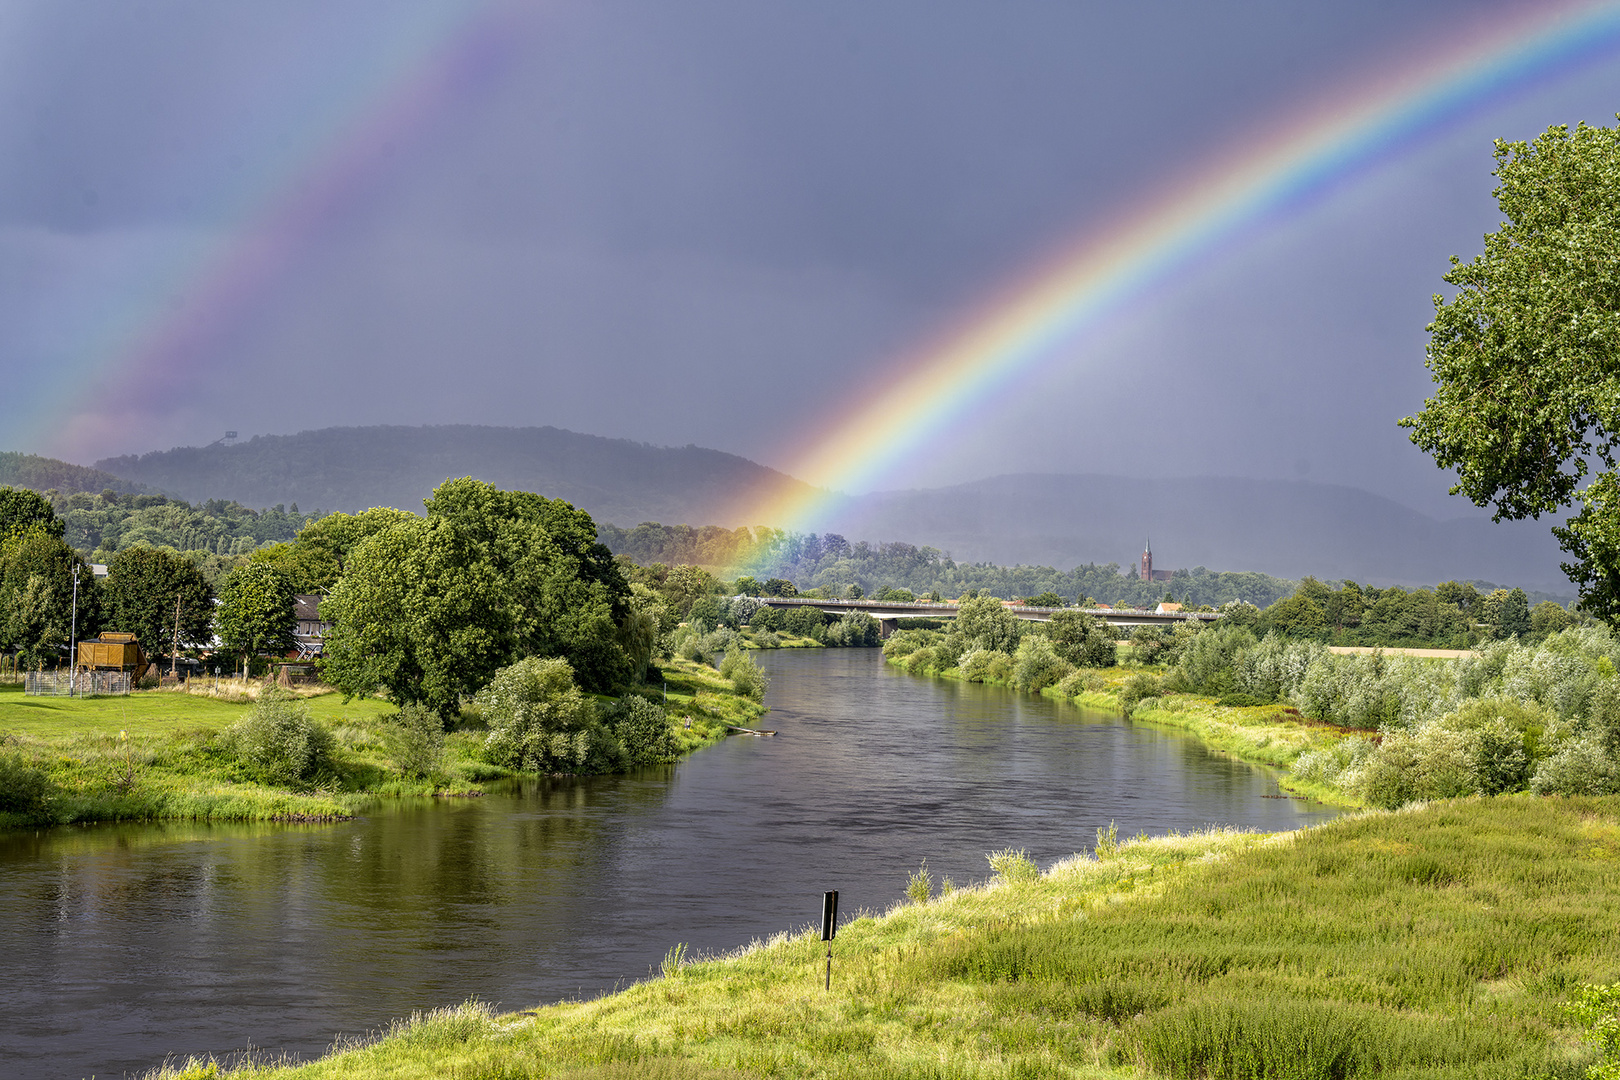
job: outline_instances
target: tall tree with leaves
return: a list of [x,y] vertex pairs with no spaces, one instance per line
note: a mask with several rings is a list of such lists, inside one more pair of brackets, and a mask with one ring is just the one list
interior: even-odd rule
[[[0,537],[0,649],[17,652],[23,664],[52,666],[66,660],[76,612],[78,637],[94,636],[100,625],[101,604],[97,582],[85,561],[54,532],[35,523],[20,533]],[[74,605],[74,568],[79,570],[77,601]]]
[[107,627],[135,634],[148,655],[169,654],[173,651],[177,621],[181,648],[207,643],[212,635],[214,593],[201,572],[190,560],[173,552],[154,548],[137,547],[121,550],[110,562],[103,592]]
[[426,503],[429,517],[399,520],[358,543],[349,554],[344,575],[320,608],[333,624],[325,643],[323,671],[332,684],[352,695],[387,689],[397,702],[424,702],[445,715],[453,715],[461,698],[482,688],[498,669],[528,657],[564,657],[587,690],[610,690],[633,678],[638,662],[626,650],[636,637],[629,588],[609,551],[596,541],[591,517],[566,503],[464,479],[445,482]]
[[[1458,476],[1451,492],[1466,495],[1478,506],[1495,505],[1495,520],[1531,518],[1580,502],[1582,509],[1554,532],[1573,560],[1563,567],[1580,590],[1586,609],[1612,622],[1620,621],[1620,478],[1615,473],[1620,434],[1620,200],[1620,129],[1554,126],[1532,142],[1496,142],[1496,196],[1506,222],[1486,239],[1484,252],[1465,265],[1455,258],[1444,280],[1459,290],[1451,301],[1437,295],[1426,360],[1438,388],[1419,413],[1402,421],[1415,443]],[[1593,460],[1602,467],[1583,489]]]
[[27,489],[0,486],[0,539],[33,531],[40,531],[47,535],[62,538],[65,533],[65,524],[57,515],[51,503],[38,493]]
[[282,655],[295,646],[296,615],[294,609],[294,592],[286,576],[269,564],[251,562],[232,571],[222,581],[216,615],[216,631],[226,649],[250,659],[266,655]]

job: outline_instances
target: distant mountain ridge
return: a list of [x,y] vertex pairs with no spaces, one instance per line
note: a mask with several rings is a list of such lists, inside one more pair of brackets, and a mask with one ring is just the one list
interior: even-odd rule
[[[816,530],[874,542],[897,541],[949,551],[956,560],[1072,567],[1087,563],[1135,565],[1145,538],[1152,537],[1157,570],[1193,567],[1381,583],[1428,584],[1447,579],[1490,580],[1566,594],[1573,591],[1559,568],[1561,555],[1545,521],[1493,524],[1481,516],[1442,521],[1362,489],[1311,482],[1209,477],[1145,480],[1103,475],[1015,474],[941,488],[832,498]],[[570,501],[602,521],[629,527],[644,521],[701,526],[774,524],[746,518],[763,494],[809,496],[814,488],[742,457],[699,447],[667,448],[555,429],[461,426],[332,428],[284,436],[259,436],[239,444],[170,450],[98,461],[94,471],[60,463],[56,473],[34,464],[40,475],[74,476],[85,489],[99,490],[108,474],[128,486],[144,485],[194,502],[218,497],[254,507],[296,503],[302,508],[353,511],[380,504],[413,509],[445,478],[465,475]]]
[[1157,569],[1204,567],[1223,570],[1255,570],[1294,580],[1307,575],[1382,584],[1484,579],[1569,594],[1575,591],[1559,569],[1561,554],[1545,520],[1496,524],[1482,517],[1441,521],[1362,489],[1313,482],[1206,477],[1143,480],[1101,475],[1013,474],[943,488],[875,493],[839,503],[828,527],[851,536],[904,539],[949,551],[957,560],[1070,567],[1087,562],[1134,564],[1151,537]]
[[757,525],[737,519],[740,495],[748,492],[813,490],[800,481],[736,455],[694,446],[671,448],[544,427],[392,426],[327,428],[290,435],[260,435],[239,444],[181,448],[101,460],[96,468],[192,501],[221,497],[254,507],[296,503],[304,509],[353,511],[384,505],[419,511],[425,498],[447,478],[471,476],[503,488],[527,490],[566,500],[601,520],[634,524],[648,520],[696,524]]

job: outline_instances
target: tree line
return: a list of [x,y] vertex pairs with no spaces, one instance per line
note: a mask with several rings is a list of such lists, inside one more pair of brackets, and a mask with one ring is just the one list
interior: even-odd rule
[[1177,571],[1170,582],[1142,582],[1133,569],[1114,564],[1087,564],[1065,572],[1048,566],[1004,566],[988,563],[959,563],[937,548],[901,543],[851,542],[839,534],[794,533],[765,527],[728,530],[717,526],[669,526],[648,522],[629,530],[602,523],[598,538],[614,552],[642,565],[694,565],[718,569],[739,568],[748,580],[763,581],[775,578],[791,582],[799,592],[845,597],[853,587],[869,597],[891,589],[953,598],[982,591],[1008,598],[1052,594],[1068,604],[1090,600],[1117,606],[1153,607],[1169,590],[1183,604],[1215,606],[1239,599],[1262,608],[1294,592],[1297,583],[1255,572],[1215,572],[1202,567]]

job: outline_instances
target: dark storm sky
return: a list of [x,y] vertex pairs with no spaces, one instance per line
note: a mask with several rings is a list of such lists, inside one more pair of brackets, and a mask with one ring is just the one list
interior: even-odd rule
[[[1302,107],[1443,48],[1454,35],[1526,7],[1473,0],[1302,2],[689,3],[658,0],[497,6],[387,2],[59,2],[0,4],[0,378],[0,446],[90,461],[102,456],[339,424],[543,424],[658,443],[710,445],[792,471],[791,447],[893,365],[1041,261],[1124,214],[1143,190],[1184,177]],[[900,466],[882,486],[950,483],[1008,471],[1287,477],[1355,484],[1441,514],[1466,510],[1394,423],[1425,396],[1424,327],[1449,254],[1471,256],[1498,219],[1491,197],[1491,138],[1528,138],[1552,123],[1609,123],[1620,106],[1620,59],[1611,57],[1478,112],[1294,217],[1271,222],[1144,300]]]

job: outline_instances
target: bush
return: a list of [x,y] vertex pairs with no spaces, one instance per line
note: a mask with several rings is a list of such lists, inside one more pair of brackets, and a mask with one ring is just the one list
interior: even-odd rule
[[621,745],[627,765],[643,765],[672,761],[677,755],[678,749],[664,709],[643,697],[631,695],[612,703],[603,711],[603,721]]
[[389,753],[395,765],[404,775],[414,777],[428,777],[437,773],[442,765],[444,738],[443,723],[438,713],[424,704],[406,704],[394,718],[385,736]]
[[769,678],[759,667],[751,655],[740,648],[734,648],[726,653],[720,668],[720,674],[731,682],[734,690],[738,693],[753,700],[762,702],[769,685]]
[[250,712],[225,733],[225,742],[253,779],[273,786],[289,786],[313,778],[330,759],[333,743],[331,733],[311,718],[306,706],[287,694],[266,691],[256,702]]
[[1033,880],[1039,877],[1040,872],[1038,866],[1029,858],[1025,849],[1008,849],[986,854],[987,861],[996,875],[1004,880],[1014,883]]
[[1030,693],[1037,693],[1047,687],[1058,683],[1074,671],[1074,666],[1070,661],[1059,655],[1049,638],[1039,635],[1029,635],[1021,641],[1014,659],[1013,672],[1013,684],[1019,690]]
[[1100,691],[1106,687],[1106,681],[1096,670],[1078,669],[1063,678],[1058,685],[1060,693],[1067,698],[1073,698],[1085,691]]
[[1147,698],[1161,696],[1164,690],[1163,680],[1151,675],[1139,673],[1132,675],[1126,679],[1119,693],[1120,702],[1124,713],[1128,716],[1139,702]]
[[959,661],[959,666],[963,679],[972,682],[989,682],[1006,683],[1011,681],[1014,667],[1013,658],[1006,653],[987,649],[973,649],[962,655]]
[[877,619],[865,612],[848,612],[825,629],[824,640],[826,645],[836,647],[874,647],[881,644],[881,627]]
[[486,759],[504,767],[533,772],[600,772],[609,765],[614,745],[611,737],[598,720],[596,710],[575,684],[572,668],[565,659],[531,657],[498,671],[488,686],[479,692],[474,702],[490,728],[483,748]]
[[19,755],[0,753],[0,811],[36,818],[44,816],[54,786],[44,772],[32,766]]

